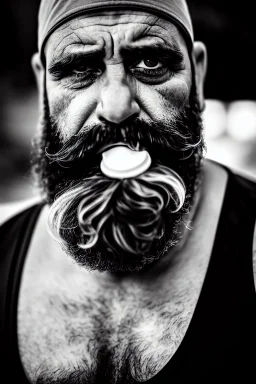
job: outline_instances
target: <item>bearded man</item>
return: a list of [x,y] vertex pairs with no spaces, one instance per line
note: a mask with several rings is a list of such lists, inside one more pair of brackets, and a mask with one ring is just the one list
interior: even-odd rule
[[185,0],[98,0],[42,0],[39,15],[38,51],[32,61],[40,94],[41,114],[39,128],[34,140],[33,168],[42,192],[40,202],[12,215],[1,227],[1,352],[2,372],[6,372],[7,382],[26,383],[174,383],[247,382],[252,375],[256,340],[256,300],[253,280],[252,247],[256,210],[256,191],[254,183],[234,174],[228,169],[216,163],[203,160],[204,144],[201,114],[204,108],[203,86],[206,69],[206,49],[202,42],[194,42],[192,24]]

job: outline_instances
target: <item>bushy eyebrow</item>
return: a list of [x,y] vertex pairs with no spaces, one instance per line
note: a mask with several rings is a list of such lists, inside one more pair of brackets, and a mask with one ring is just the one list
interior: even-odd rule
[[54,74],[57,72],[59,72],[75,63],[79,63],[87,59],[92,60],[101,60],[103,59],[105,55],[104,48],[102,49],[89,51],[83,52],[84,51],[73,53],[75,52],[68,53],[62,56],[57,60],[49,64],[48,70],[50,74]]
[[179,63],[183,62],[184,56],[180,49],[176,44],[170,45],[166,43],[153,43],[149,44],[124,45],[121,47],[120,52],[124,59],[128,59],[134,55],[139,56],[143,56],[148,55],[163,58],[167,58],[172,59],[174,63]]
[[[137,44],[128,44],[120,46],[120,53],[125,61],[130,61],[136,58],[146,56],[156,57],[164,59],[165,58],[171,61],[173,65],[177,65],[182,63],[184,59],[184,56],[179,47],[175,44],[170,45],[166,43],[153,43],[141,44],[135,43]],[[48,70],[50,74],[54,74],[62,71],[76,63],[80,63],[86,60],[95,61],[99,61],[104,59],[105,55],[104,46],[103,48],[84,52],[84,51],[74,53],[74,52],[67,53],[60,58],[49,65]]]

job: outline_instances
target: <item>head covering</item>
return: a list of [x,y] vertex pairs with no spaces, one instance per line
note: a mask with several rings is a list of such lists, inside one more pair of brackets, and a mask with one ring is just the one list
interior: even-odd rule
[[193,30],[190,16],[187,5],[185,0],[41,0],[38,23],[38,49],[42,58],[45,43],[52,32],[65,22],[82,14],[88,14],[89,12],[96,11],[119,9],[129,9],[147,11],[150,13],[155,14],[171,21],[179,27],[183,33],[189,49],[191,48],[193,40]]

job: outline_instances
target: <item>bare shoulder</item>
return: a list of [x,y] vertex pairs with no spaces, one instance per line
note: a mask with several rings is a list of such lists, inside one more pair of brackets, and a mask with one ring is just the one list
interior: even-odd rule
[[228,174],[226,170],[217,163],[210,160],[206,160],[204,164],[204,184],[205,184],[207,188],[206,188],[208,199],[208,201],[211,201],[209,198],[210,198],[212,194],[213,199],[212,197],[212,202],[217,202],[216,193],[219,193],[221,190],[223,195],[224,194],[227,183],[228,178]]
[[12,217],[19,213],[35,204],[40,202],[41,201],[40,197],[33,197],[33,198],[25,200],[15,202],[11,202],[5,203],[0,204],[0,225],[7,221],[8,220]]

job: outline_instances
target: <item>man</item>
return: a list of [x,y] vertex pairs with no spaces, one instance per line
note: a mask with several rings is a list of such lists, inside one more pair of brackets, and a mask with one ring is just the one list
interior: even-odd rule
[[141,382],[164,383],[249,382],[253,369],[255,341],[256,301],[252,271],[252,244],[255,219],[255,184],[234,174],[216,163],[203,161],[204,146],[201,115],[204,108],[203,86],[206,69],[206,49],[202,43],[194,42],[191,22],[186,3],[182,0],[139,1],[73,0],[62,1],[42,0],[39,16],[39,51],[32,60],[40,94],[41,115],[39,131],[34,141],[34,171],[43,193],[43,201],[15,215],[2,225],[1,343],[3,368],[10,382],[51,383],[132,383]]

